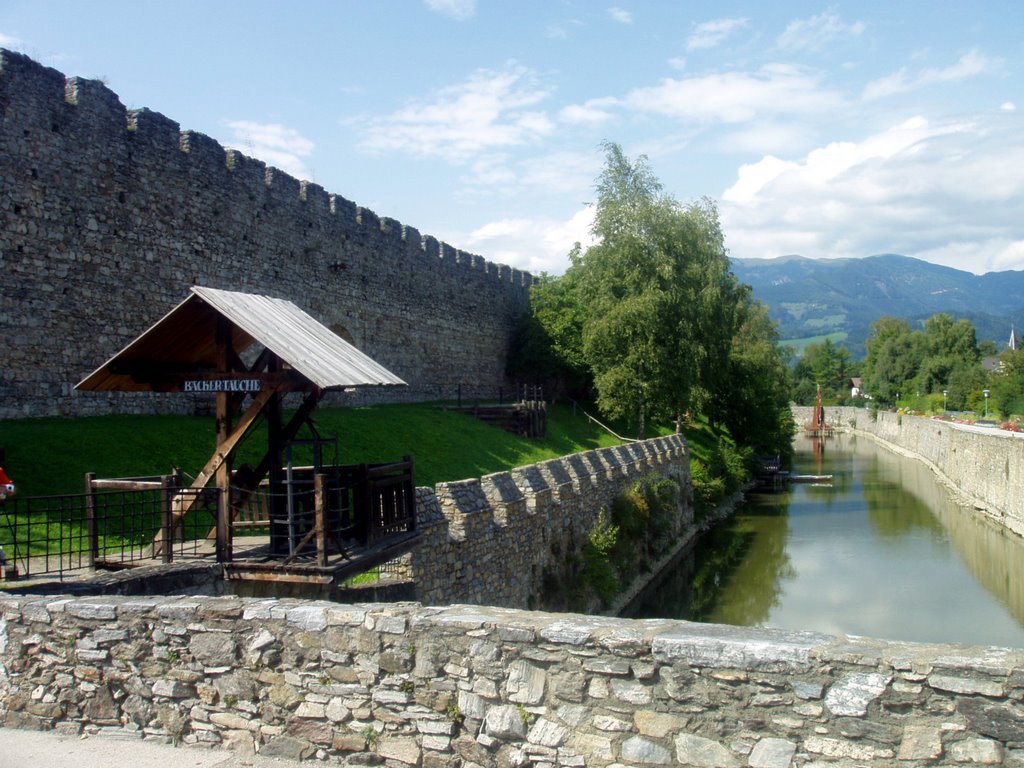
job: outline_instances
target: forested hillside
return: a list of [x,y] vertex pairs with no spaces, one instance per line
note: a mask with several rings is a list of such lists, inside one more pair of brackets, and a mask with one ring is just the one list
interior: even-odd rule
[[732,259],[732,269],[739,281],[753,287],[753,297],[767,304],[771,318],[778,323],[781,339],[800,339],[827,336],[848,349],[853,359],[863,359],[870,325],[884,315],[906,319],[912,327],[922,327],[924,320],[941,311],[972,322],[980,339],[992,339],[1000,348],[1009,336],[1011,326],[1024,327],[1024,271],[1007,271],[979,275],[895,254],[888,254],[856,259],[812,259],[796,256],[767,259]]

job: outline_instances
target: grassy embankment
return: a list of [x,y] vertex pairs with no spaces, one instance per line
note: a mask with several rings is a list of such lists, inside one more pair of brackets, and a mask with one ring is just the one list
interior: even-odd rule
[[[449,412],[433,404],[320,409],[313,420],[322,437],[338,436],[340,464],[389,461],[410,453],[416,462],[416,485],[471,478],[572,453],[617,444],[617,440],[590,422],[569,403],[549,408],[549,435],[543,440],[525,440],[465,415]],[[0,446],[6,449],[6,469],[23,496],[82,493],[85,472],[94,472],[100,477],[127,477],[165,474],[176,466],[192,477],[212,455],[215,439],[212,417],[162,416],[105,416],[101,417],[21,419],[0,422]],[[247,438],[241,449],[241,461],[256,461],[265,449],[265,434],[258,429]]]
[[[384,462],[412,454],[416,465],[416,484],[422,486],[480,476],[573,453],[618,444],[618,440],[587,419],[581,410],[568,403],[549,407],[549,435],[541,441],[520,438],[466,415],[445,411],[434,403],[353,408],[320,409],[313,420],[321,436],[338,436],[340,464]],[[178,466],[191,479],[210,456],[214,447],[214,423],[211,417],[163,416],[108,416],[81,418],[47,418],[0,421],[0,446],[6,449],[6,470],[17,485],[19,497],[83,493],[85,472],[95,472],[100,478],[160,475]],[[699,504],[705,496],[722,492],[714,478],[724,442],[700,422],[685,433],[698,464],[694,468]],[[242,445],[240,461],[257,462],[265,448],[265,434],[258,428]],[[299,455],[296,463],[309,463],[309,458]],[[707,475],[710,486],[700,478]]]

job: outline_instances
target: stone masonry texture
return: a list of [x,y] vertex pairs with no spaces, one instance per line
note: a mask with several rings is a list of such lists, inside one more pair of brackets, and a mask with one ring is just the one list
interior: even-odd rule
[[692,491],[689,472],[690,454],[686,441],[679,434],[611,448],[598,449],[471,480],[439,484],[435,489],[418,488],[417,525],[422,539],[410,558],[410,576],[415,581],[416,599],[431,604],[470,603],[517,608],[545,607],[540,598],[546,579],[565,584],[574,554],[582,550],[601,510],[610,510],[613,499],[633,484],[651,475],[675,479],[681,490],[679,508],[673,511],[671,529],[659,533],[666,542],[682,541],[693,532]]
[[228,597],[54,597],[0,596],[0,719],[5,727],[55,729],[65,734],[96,733],[297,758],[316,758],[335,765],[440,766],[623,766],[674,765],[710,767],[1024,765],[1024,650],[896,643],[850,637],[661,620],[640,621],[462,605],[428,607],[415,603],[350,605],[326,602]]
[[0,272],[4,277],[0,314],[6,361],[0,369],[0,417],[119,412],[188,412],[210,407],[205,399],[180,394],[138,395],[78,393],[72,387],[188,296],[189,287],[196,284],[274,296],[291,301],[407,381],[409,388],[364,390],[339,402],[454,398],[461,384],[463,396],[494,396],[505,380],[505,363],[512,327],[527,307],[532,276],[464,252],[401,224],[223,146],[147,108],[128,110],[102,82],[66,76],[21,55],[0,49]]

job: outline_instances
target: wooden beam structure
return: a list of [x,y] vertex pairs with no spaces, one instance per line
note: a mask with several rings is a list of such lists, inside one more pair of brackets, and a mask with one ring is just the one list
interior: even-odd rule
[[[178,490],[170,503],[170,522],[152,539],[151,555],[167,557],[187,515],[206,501],[202,491],[212,484],[217,491],[216,525],[212,531],[217,561],[227,564],[233,562],[233,516],[265,479],[269,480],[271,551],[274,543],[274,519],[279,519],[283,497],[291,514],[294,490],[285,481],[284,446],[294,442],[327,389],[405,385],[402,380],[285,300],[194,286],[189,297],[127,347],[77,385],[80,390],[180,392],[195,396],[210,394],[215,398],[216,449],[189,487]],[[326,516],[326,495],[320,479],[316,479],[314,522],[305,529],[282,565],[294,572],[296,555],[316,540],[317,568],[327,569],[328,542],[332,538]],[[239,475],[233,471],[236,452],[262,416],[267,426],[267,449],[257,466]],[[284,397],[295,392],[305,395],[295,414],[284,424]],[[249,366],[244,361],[246,350],[255,343],[262,346]],[[332,545],[344,556],[345,548],[335,538]]]

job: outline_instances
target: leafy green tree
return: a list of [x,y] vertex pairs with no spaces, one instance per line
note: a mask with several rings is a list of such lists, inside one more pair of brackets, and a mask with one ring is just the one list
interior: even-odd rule
[[572,274],[557,278],[542,273],[531,287],[530,311],[521,318],[514,333],[510,349],[508,372],[512,378],[543,385],[546,396],[553,400],[567,394],[574,396],[586,396],[592,385],[588,367],[582,355],[582,332],[584,313],[578,298]]
[[[881,319],[872,326],[872,333],[867,342],[868,354],[863,368],[866,389],[881,402],[894,402],[899,392],[901,402],[914,402],[915,407],[934,407],[935,402],[943,402],[949,410],[977,409],[984,406],[983,389],[989,385],[991,389],[990,409],[1001,403],[1003,391],[996,386],[996,380],[987,381],[980,364],[983,350],[991,349],[991,343],[978,343],[974,326],[966,319],[957,320],[947,313],[939,313],[927,319],[920,330],[912,331],[905,321],[889,317]],[[1001,400],[995,397],[997,389]]]
[[884,403],[895,403],[899,392],[908,393],[908,383],[917,373],[922,356],[921,352],[914,343],[911,330],[906,321],[891,317],[884,317],[872,324],[871,331],[866,343],[867,353],[864,368],[864,382],[866,391],[878,401]]
[[648,417],[671,417],[703,406],[726,368],[732,338],[739,321],[738,298],[742,290],[731,271],[715,207],[708,201],[682,206],[665,193],[643,157],[632,163],[615,143],[605,144],[606,164],[597,185],[594,231],[598,243],[575,255],[570,271],[578,282],[579,296],[587,314],[582,333],[582,352],[591,369],[601,411],[613,417],[626,417],[634,421],[638,435],[643,435]]
[[1000,356],[1002,367],[1001,372],[995,374],[990,377],[992,399],[1000,414],[1007,419],[1013,415],[1024,416],[1024,349],[1004,351]]
[[836,346],[829,338],[820,344],[811,344],[806,347],[803,354],[794,369],[794,378],[797,382],[794,393],[796,401],[802,404],[814,404],[819,387],[824,402],[832,404],[842,401],[848,394],[847,384],[851,375],[851,365],[849,352],[844,346]]
[[732,274],[715,205],[706,199],[683,206],[665,194],[643,156],[632,163],[616,144],[606,144],[606,165],[598,181],[594,229],[596,244],[584,250],[578,244],[570,255],[571,266],[562,277],[542,276],[531,290],[531,314],[521,324],[508,370],[514,375],[593,385],[601,412],[613,418],[626,418],[643,437],[648,419],[676,419],[685,412],[706,414],[711,422],[720,421],[753,445],[779,451],[791,443],[788,370],[765,307],[752,302],[749,287],[741,285]]
[[789,406],[791,385],[790,371],[779,346],[777,325],[770,320],[767,307],[763,303],[747,301],[743,306],[743,320],[733,342],[724,384],[715,400],[719,403],[721,419],[735,440],[760,452],[787,450],[790,446],[795,428]]

